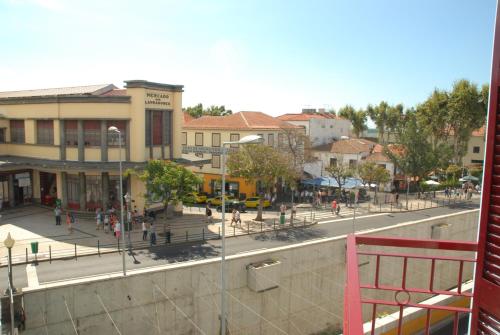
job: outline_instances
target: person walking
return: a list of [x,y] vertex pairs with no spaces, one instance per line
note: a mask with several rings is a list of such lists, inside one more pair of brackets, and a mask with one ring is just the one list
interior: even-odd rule
[[293,204],[292,208],[291,209],[291,213],[290,222],[293,226],[293,222],[296,216],[297,208],[296,204]]
[[236,209],[234,215],[235,221],[235,225],[239,224],[237,223],[239,222],[241,228],[242,222],[240,217],[240,213],[238,209]]
[[147,240],[148,231],[147,226],[145,219],[146,218],[143,218],[142,223],[142,240],[145,241]]
[[206,212],[205,210],[206,217],[206,221],[207,223],[211,223],[213,222],[212,215],[212,211],[210,207],[210,204],[207,204],[206,207]]
[[332,214],[336,214],[337,204],[336,200],[334,199],[331,204],[331,208]]
[[154,222],[151,222],[149,230],[150,238],[150,242],[151,246],[156,245],[156,229],[154,225]]
[[70,234],[74,233],[73,232],[73,225],[74,219],[71,212],[67,212],[66,217],[66,222],[69,233]]
[[55,221],[56,221],[56,225],[61,225],[61,214],[62,212],[60,207],[58,206],[54,209]]
[[109,232],[109,228],[110,216],[108,212],[106,211],[104,214],[104,220],[103,218],[104,226],[104,232],[107,234]]
[[230,226],[232,226],[234,222],[236,225],[236,209],[233,208],[232,212],[232,216]]
[[119,241],[121,234],[121,223],[118,221],[117,221],[114,226],[114,230],[115,236]]
[[280,207],[280,225],[284,225],[285,223],[286,207],[286,206],[283,202]]
[[336,209],[336,215],[339,215],[341,207],[340,209],[340,203],[338,203]]
[[99,230],[101,225],[102,220],[102,216],[101,209],[98,207],[96,210],[96,230]]

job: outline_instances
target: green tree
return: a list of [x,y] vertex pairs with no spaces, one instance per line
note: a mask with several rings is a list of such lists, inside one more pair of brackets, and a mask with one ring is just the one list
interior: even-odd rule
[[465,79],[454,82],[452,90],[449,95],[447,124],[452,132],[453,146],[453,151],[454,155],[453,159],[454,163],[460,163],[462,158],[465,154],[467,149],[467,145],[470,139],[472,131],[484,125],[486,116],[486,105],[484,95],[485,93],[478,90],[477,85]]
[[342,192],[343,187],[345,184],[347,179],[355,175],[355,170],[347,164],[343,162],[343,157],[341,156],[337,158],[337,163],[329,166],[325,169],[337,183],[339,187],[340,192]]
[[391,150],[385,145],[384,152],[399,169],[408,177],[416,177],[421,181],[431,171],[435,169],[437,165],[439,152],[433,149],[428,139],[428,134],[426,130],[418,126],[417,120],[415,114],[411,113],[406,116],[404,126],[399,127],[396,136],[397,143],[403,148],[397,152]]
[[379,143],[385,143],[385,132],[387,124],[388,114],[390,107],[388,103],[383,100],[380,104],[376,106],[368,105],[367,110],[368,115],[375,124],[377,128],[378,134],[378,139]]
[[358,167],[358,176],[362,179],[364,184],[376,184],[374,200],[374,204],[378,203],[378,198],[377,193],[379,185],[390,181],[390,173],[384,167],[380,166],[373,162],[366,162]]
[[133,172],[145,183],[147,192],[144,196],[148,201],[162,201],[166,215],[169,203],[176,204],[181,203],[194,203],[194,198],[192,192],[195,192],[197,186],[202,183],[202,179],[191,171],[180,165],[169,161],[157,160],[149,160],[144,170]]
[[400,124],[403,117],[403,110],[404,108],[402,104],[398,104],[394,106],[390,106],[388,110],[387,111],[386,128],[385,132],[387,133],[387,142],[389,142],[389,137],[391,134],[395,134]]
[[418,123],[429,131],[431,144],[432,144],[433,148],[437,148],[438,144],[448,138],[448,128],[447,124],[448,118],[448,108],[449,96],[447,92],[443,90],[435,89],[425,102],[417,106],[417,119]]
[[350,120],[352,125],[354,135],[359,138],[361,133],[367,129],[366,123],[367,121],[367,113],[361,109],[356,111],[351,105],[346,105],[339,110],[339,116],[344,118]]
[[183,109],[184,112],[186,112],[195,118],[198,118],[205,115],[214,116],[224,116],[232,114],[232,110],[226,110],[224,105],[219,106],[213,105],[212,105],[206,109],[204,109],[202,104],[198,102],[198,104],[192,107],[188,107]]
[[290,163],[287,155],[269,146],[261,145],[249,145],[240,146],[238,151],[233,152],[228,156],[227,163],[228,172],[231,176],[244,178],[248,182],[260,182],[261,188],[260,197],[261,199],[258,208],[258,212],[255,220],[262,222],[263,194],[267,192],[271,192],[279,176],[284,181],[289,183],[294,181],[297,177],[297,172]]

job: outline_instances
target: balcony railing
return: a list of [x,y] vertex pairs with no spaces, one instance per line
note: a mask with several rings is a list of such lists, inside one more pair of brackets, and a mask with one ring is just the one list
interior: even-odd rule
[[[469,255],[477,251],[477,242],[429,240],[360,236],[349,235],[347,239],[347,254],[346,279],[344,297],[344,334],[348,335],[375,334],[378,308],[387,308],[395,310],[398,317],[395,327],[396,334],[405,334],[404,327],[404,308],[409,307],[416,307],[425,311],[425,324],[423,328],[424,334],[429,334],[432,325],[431,318],[433,311],[450,314],[453,318],[453,334],[458,334],[458,321],[461,313],[470,313],[471,309],[467,307],[460,307],[448,305],[427,304],[417,297],[447,296],[459,299],[472,299],[473,293],[462,291],[462,283],[464,279],[464,266],[475,263],[477,259],[469,257],[463,257],[464,252]],[[436,284],[436,266],[437,262],[458,263],[458,270],[456,274],[456,281],[447,283],[453,287],[449,289],[444,289]],[[391,262],[398,258],[402,263],[400,280],[395,284],[385,284],[381,277],[389,275],[381,272],[381,261],[383,260]],[[370,283],[361,283],[359,267],[370,262],[361,264],[357,261],[360,256],[374,261],[374,272]],[[418,275],[428,276],[428,282],[415,286],[415,280],[408,280],[415,276],[414,267],[409,267],[409,262],[421,261],[429,263],[429,268]],[[364,331],[363,306],[371,307],[371,330]],[[391,247],[404,248],[405,252],[380,252],[381,247]],[[418,249],[429,249],[424,253],[405,253],[409,248]],[[360,250],[362,245],[378,251],[368,251]],[[450,251],[457,254],[452,256],[442,255]],[[391,299],[387,299],[389,292],[393,294]],[[390,276],[400,276],[392,272]],[[447,273],[448,279],[451,274]]]

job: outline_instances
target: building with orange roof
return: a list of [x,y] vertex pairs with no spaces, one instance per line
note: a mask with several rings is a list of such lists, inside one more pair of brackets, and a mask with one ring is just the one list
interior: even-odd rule
[[295,114],[289,113],[276,117],[280,120],[299,126],[303,126],[312,145],[320,145],[330,143],[334,140],[338,140],[344,136],[347,137],[351,136],[351,129],[352,125],[350,121],[342,118],[330,113],[318,113],[314,114],[300,113]]
[[482,127],[473,131],[470,139],[467,146],[467,150],[465,155],[462,160],[465,167],[482,166],[484,162],[485,146],[486,141],[485,134],[485,126]]
[[[237,113],[225,116],[204,116],[196,118],[184,123],[183,130],[181,136],[181,144],[188,147],[192,146],[207,147],[221,147],[223,142],[236,141],[248,135],[260,135],[264,140],[263,144],[275,147],[282,145],[286,139],[284,132],[286,130],[294,130],[304,133],[304,128],[281,120],[260,112],[241,111]],[[211,194],[218,194],[221,190],[221,170],[222,164],[220,155],[205,153],[197,153],[196,155],[202,160],[210,159],[210,164],[204,164],[192,169],[203,176],[204,182],[202,191]],[[252,196],[257,194],[257,186],[253,183],[249,183],[241,178],[226,177],[226,192],[238,196]]]

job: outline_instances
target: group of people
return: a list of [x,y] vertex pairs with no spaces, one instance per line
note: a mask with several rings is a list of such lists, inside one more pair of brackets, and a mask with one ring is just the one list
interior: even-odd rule
[[[72,211],[67,211],[66,214],[66,223],[68,231],[71,235],[73,232],[74,226],[76,223],[76,217]],[[62,214],[63,214],[62,210],[60,206],[56,206],[54,210],[55,222],[56,220],[56,225],[61,225],[62,219]]]
[[96,230],[103,229],[105,233],[109,233],[109,231],[112,231],[115,237],[119,239],[121,235],[121,224],[114,208],[111,208],[105,211],[101,210],[101,208],[96,208]]
[[469,200],[471,199],[474,192],[478,193],[480,190],[480,186],[478,185],[475,186],[471,183],[464,183],[461,188],[453,188],[449,187],[445,188],[444,192],[445,196],[446,197],[450,198],[454,196],[455,197],[464,196],[465,199]]

